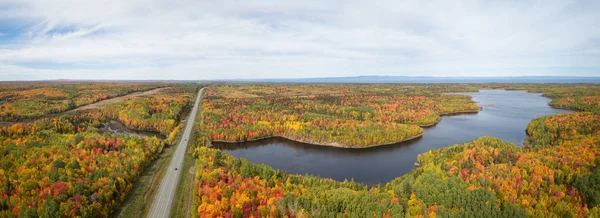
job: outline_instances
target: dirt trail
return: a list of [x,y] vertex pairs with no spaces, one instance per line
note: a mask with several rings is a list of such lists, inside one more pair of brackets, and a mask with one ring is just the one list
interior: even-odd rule
[[133,97],[140,96],[149,95],[157,93],[161,90],[169,88],[170,87],[161,87],[163,88],[158,88],[146,91],[136,92],[130,94],[117,97],[113,98],[107,99],[90,104],[76,108],[72,110],[64,112],[63,113],[75,112],[78,111],[92,109],[100,109],[106,107],[106,106],[111,104],[116,103],[123,101],[128,98]]
[[10,126],[16,123],[17,122],[0,122],[0,128],[6,126]]
[[162,87],[156,88],[151,90],[135,92],[129,94],[108,99],[103,100],[93,103],[76,108],[71,110],[62,112],[55,114],[50,114],[39,117],[33,119],[16,122],[0,122],[0,128],[5,126],[9,126],[13,125],[17,123],[23,123],[21,124],[32,122],[35,120],[44,118],[45,117],[49,117],[56,116],[68,113],[73,112],[90,109],[101,109],[111,104],[116,103],[123,101],[128,98],[132,97],[148,95],[155,94],[164,89],[171,88],[169,87]]

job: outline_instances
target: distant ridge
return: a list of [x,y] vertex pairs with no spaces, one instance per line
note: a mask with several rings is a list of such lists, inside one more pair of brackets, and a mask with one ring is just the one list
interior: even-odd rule
[[267,78],[245,79],[224,79],[202,80],[159,80],[155,79],[141,80],[117,80],[103,79],[99,80],[89,79],[64,79],[42,80],[32,80],[0,81],[0,83],[11,82],[102,82],[110,82],[114,83],[129,82],[213,82],[236,83],[355,83],[359,84],[396,83],[573,83],[596,84],[600,84],[600,77],[582,77],[560,76],[533,76],[511,77],[441,77],[419,76],[354,76],[352,77],[333,77],[311,78]]
[[534,76],[512,77],[435,77],[417,76],[413,77],[407,76],[356,76],[354,77],[334,77],[312,78],[291,78],[271,79],[267,78],[263,79],[239,79],[217,80],[208,80],[215,82],[229,82],[280,83],[593,83],[597,84],[600,83],[600,77],[579,77],[557,76]]

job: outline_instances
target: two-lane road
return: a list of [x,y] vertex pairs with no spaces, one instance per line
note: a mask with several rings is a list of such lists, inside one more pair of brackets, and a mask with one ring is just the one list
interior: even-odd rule
[[152,218],[163,218],[169,217],[173,201],[180,178],[182,165],[192,129],[195,123],[195,119],[198,111],[202,93],[205,89],[203,88],[199,90],[194,106],[188,119],[185,130],[169,165],[166,173],[160,185],[159,191],[156,195],[148,216]]

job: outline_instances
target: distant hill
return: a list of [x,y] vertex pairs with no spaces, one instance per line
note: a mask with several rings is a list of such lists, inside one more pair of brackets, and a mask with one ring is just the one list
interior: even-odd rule
[[[355,76],[353,77],[333,77],[311,78],[268,78],[246,79],[227,79],[205,80],[155,80],[151,79],[147,80],[73,80],[69,79],[47,80],[36,80],[39,82],[215,82],[238,83],[364,83],[368,84],[383,83],[587,83],[600,84],[600,77],[580,77],[558,76],[534,76],[512,77],[439,77],[417,76]],[[33,82],[31,81],[11,81],[14,82]],[[1,82],[12,82],[10,81],[0,81]]]
[[262,82],[267,83],[600,83],[600,77],[577,77],[555,76],[535,76],[513,77],[420,77],[398,76],[357,76],[355,77],[335,77],[313,78],[294,78],[272,79],[267,78],[263,79],[239,79],[217,80],[210,80],[214,82],[254,82],[258,83]]

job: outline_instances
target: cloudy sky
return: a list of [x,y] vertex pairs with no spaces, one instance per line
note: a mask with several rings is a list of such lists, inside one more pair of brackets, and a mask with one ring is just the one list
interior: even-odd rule
[[537,1],[518,0],[512,1],[377,1],[362,1],[304,0],[300,1],[268,0],[192,0],[188,1],[122,0],[0,0],[0,80],[77,79],[219,79],[242,78],[296,78],[371,75],[438,76],[518,76],[531,75],[600,76],[600,1],[541,0]]

